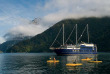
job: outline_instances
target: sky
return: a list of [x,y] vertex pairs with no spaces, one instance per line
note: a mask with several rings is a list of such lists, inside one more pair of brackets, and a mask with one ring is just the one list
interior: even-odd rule
[[[0,0],[0,43],[6,42],[5,41],[9,38],[13,38],[13,37],[21,34],[25,36],[34,36],[40,33],[41,33],[48,28],[58,22],[64,19],[73,18],[77,19],[78,18],[95,16],[96,17],[110,16],[110,0]],[[34,22],[34,23],[31,21],[37,18],[37,23]]]

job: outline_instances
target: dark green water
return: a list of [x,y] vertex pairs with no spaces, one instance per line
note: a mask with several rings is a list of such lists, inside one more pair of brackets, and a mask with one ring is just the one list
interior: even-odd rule
[[[66,56],[57,56],[56,54],[52,53],[4,53],[0,54],[0,74],[110,74],[110,53],[100,53],[97,55],[92,55],[88,54],[84,55],[85,54],[80,55]],[[80,60],[87,57],[90,57],[94,59],[97,59],[103,61],[102,63],[89,63],[86,61],[82,61]],[[73,60],[76,60],[76,62],[84,64],[81,66],[71,67],[67,67],[66,64],[68,63],[72,63]],[[47,63],[46,61],[50,58],[52,58],[53,60],[54,57],[59,60],[61,61],[58,63]]]

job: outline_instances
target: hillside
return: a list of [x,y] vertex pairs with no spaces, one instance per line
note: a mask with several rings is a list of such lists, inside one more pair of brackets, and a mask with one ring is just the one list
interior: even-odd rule
[[18,40],[9,40],[11,41],[7,41],[1,44],[0,46],[0,50],[3,52],[4,52],[8,49],[20,41]]
[[32,38],[29,36],[24,36],[26,37],[20,36],[19,37],[15,37],[9,40],[8,40],[0,45],[0,51],[5,52],[6,52],[6,50],[18,43],[18,42]]
[[[98,48],[98,51],[103,51],[107,52],[110,51],[110,46],[109,48],[110,41],[109,36],[110,38],[110,17],[106,17],[100,18],[91,17],[89,18],[73,19],[66,19],[59,22],[54,25],[42,33],[37,35],[36,36],[31,38],[32,39],[25,40],[18,43],[12,47],[7,50],[7,52],[49,52],[53,51],[49,49],[49,47],[52,43],[57,34],[60,29],[63,23],[64,25],[65,23],[65,40],[66,40],[75,24],[78,24],[78,38],[81,34],[81,33],[86,25],[87,24],[89,24],[90,41],[91,42],[97,44]],[[87,37],[86,32],[83,37],[83,38],[78,42],[83,41],[87,42]],[[73,33],[71,37],[71,39],[73,42],[74,44],[75,42],[75,33]],[[62,43],[62,39],[61,39],[62,34],[60,34],[60,38],[59,36],[57,41],[61,42],[60,43],[60,44]],[[58,46],[60,45],[56,42],[54,46]],[[70,43],[69,41],[68,43]]]

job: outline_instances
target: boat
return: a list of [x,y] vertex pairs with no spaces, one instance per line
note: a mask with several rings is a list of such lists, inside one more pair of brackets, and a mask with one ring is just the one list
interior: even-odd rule
[[[50,47],[50,49],[51,49],[58,55],[67,55],[80,54],[97,54],[97,48],[96,44],[90,43],[89,42],[89,36],[88,23],[82,32],[80,37],[79,38],[78,40],[77,35],[77,24],[75,25],[72,31],[66,41],[64,41],[65,37],[64,39],[64,24],[63,24],[57,35],[55,39]],[[62,45],[59,46],[61,47],[53,47],[53,45],[58,37],[62,29],[63,29],[63,36],[62,40],[63,38],[62,42],[63,40]],[[74,29],[75,29],[76,33],[75,32],[76,36],[75,35],[76,38],[76,44],[66,44],[67,42],[71,36]],[[88,42],[89,43],[82,42],[78,43],[78,42],[81,38],[82,37],[84,32],[86,31],[84,30],[87,30]]]
[[47,60],[48,63],[55,63],[59,62],[59,60]]
[[102,61],[87,61],[90,63],[102,63]]
[[91,58],[88,58],[84,59],[80,59],[83,61],[88,61],[93,60]]
[[97,57],[97,55],[95,55],[95,59],[93,60],[88,61],[88,63],[102,63],[102,61],[99,61]]
[[65,65],[68,66],[79,66],[83,64],[81,63],[74,63],[76,64],[72,63],[68,63],[68,64]]

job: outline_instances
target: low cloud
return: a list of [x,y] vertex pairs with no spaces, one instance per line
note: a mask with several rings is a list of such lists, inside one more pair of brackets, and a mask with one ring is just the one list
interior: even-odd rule
[[4,37],[0,37],[0,44],[4,42],[5,42],[5,41]]
[[8,40],[13,40],[14,38],[18,38],[28,36],[32,37],[30,36],[34,36],[44,31],[46,28],[40,24],[38,24],[37,18],[31,21],[26,19],[20,18],[20,22],[21,20],[20,25],[18,25],[9,30],[9,32],[4,35],[5,39]]
[[110,1],[106,0],[52,0],[52,1],[50,0],[50,1],[46,3],[42,9],[46,11],[50,11],[50,13],[44,16],[44,19],[48,22],[54,22],[69,18],[75,18],[88,17],[92,16],[97,17],[110,16],[110,7],[109,9],[110,5]]
[[[110,1],[108,0],[48,0],[43,4],[36,4],[36,8],[35,6],[30,6],[33,7],[33,8],[34,9],[30,8],[35,11],[34,12],[30,12],[32,16],[40,16],[40,19],[39,20],[37,19],[32,20],[32,21],[28,19],[20,18],[20,17],[17,19],[14,19],[15,22],[12,23],[13,19],[12,19],[10,24],[15,24],[17,23],[17,25],[15,25],[12,29],[11,28],[5,36],[7,39],[7,37],[10,38],[12,36],[21,35],[28,36],[34,36],[42,32],[48,28],[48,27],[53,25],[58,22],[64,19],[73,18],[92,17],[91,16],[97,17],[110,16]],[[21,13],[19,9],[19,12],[18,12],[15,10],[12,11],[16,11],[16,14],[18,18],[19,14],[25,13],[27,13],[29,10],[27,8],[20,6],[20,10],[21,8],[22,10],[22,11]],[[26,15],[26,16],[30,14],[29,13],[27,14]],[[10,34],[11,36],[7,36]],[[3,20],[1,17],[0,19]],[[15,18],[16,18],[16,16],[14,16]],[[22,14],[24,15],[26,14]],[[19,19],[19,23],[18,21]],[[24,10],[26,11],[23,11]]]

